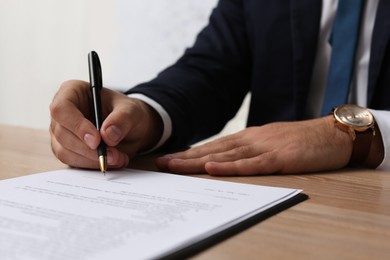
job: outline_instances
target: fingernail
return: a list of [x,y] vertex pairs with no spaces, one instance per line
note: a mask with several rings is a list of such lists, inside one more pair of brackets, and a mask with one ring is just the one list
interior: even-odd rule
[[113,156],[113,155],[112,151],[108,150],[107,151],[107,163],[110,165],[112,165],[114,161]]
[[160,163],[164,163],[164,164],[171,160],[172,159],[172,155],[168,154],[157,158],[157,161]]
[[110,125],[106,130],[107,135],[110,140],[114,142],[116,142],[120,141],[121,135],[122,137],[122,132],[119,128],[114,125]]
[[180,165],[184,163],[186,161],[182,159],[172,159],[170,163],[176,165]]
[[165,154],[167,155],[164,155],[158,158],[164,160],[169,160],[173,158],[174,157],[170,154]]
[[84,136],[84,141],[88,146],[89,148],[94,149],[95,149],[95,145],[94,147],[95,142],[93,141],[95,141],[95,137],[92,135],[88,133],[87,132]]

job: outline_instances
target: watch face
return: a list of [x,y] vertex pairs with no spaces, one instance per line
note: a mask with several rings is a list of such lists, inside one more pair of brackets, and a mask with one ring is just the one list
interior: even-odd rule
[[338,121],[344,124],[349,125],[353,127],[366,129],[370,127],[374,124],[374,119],[372,115],[369,111],[368,109],[364,108],[354,105],[343,105],[335,110],[334,113],[335,116]]

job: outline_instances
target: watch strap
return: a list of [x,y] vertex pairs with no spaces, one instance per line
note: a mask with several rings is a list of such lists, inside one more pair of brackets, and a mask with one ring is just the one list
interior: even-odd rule
[[352,154],[350,160],[350,164],[361,164],[364,162],[368,155],[373,139],[375,131],[372,127],[366,130],[367,131],[359,132],[355,131],[356,137],[354,141],[353,142],[353,147]]

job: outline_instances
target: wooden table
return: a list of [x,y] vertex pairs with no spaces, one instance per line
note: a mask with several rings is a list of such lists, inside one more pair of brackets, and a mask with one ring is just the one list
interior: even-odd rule
[[[370,170],[348,169],[342,171],[312,174],[281,176],[233,177],[221,178],[228,181],[304,189],[309,199],[262,222],[194,256],[194,259],[368,259],[390,259],[390,172],[385,172]],[[66,166],[57,160],[51,153],[49,134],[48,130],[37,130],[19,127],[0,125],[0,179],[26,175],[39,172],[65,168]],[[151,170],[155,169],[150,157],[136,159],[132,167]],[[212,178],[205,175],[195,175],[201,177]]]

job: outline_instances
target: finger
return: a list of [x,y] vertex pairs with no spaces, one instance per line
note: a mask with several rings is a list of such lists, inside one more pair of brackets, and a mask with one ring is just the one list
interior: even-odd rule
[[278,157],[275,152],[269,152],[254,157],[242,159],[234,161],[226,162],[209,162],[205,164],[205,170],[208,174],[216,176],[249,175],[268,174],[280,172],[282,168],[280,163]]
[[167,167],[168,171],[171,172],[181,174],[202,173],[206,173],[205,167],[205,163],[202,163],[200,159],[196,158],[198,159],[173,159],[168,162]]
[[205,173],[205,169],[204,166],[207,161],[207,156],[202,157],[198,158],[186,158],[188,159],[174,158],[174,157],[170,155],[165,155],[167,156],[160,157],[156,159],[155,163],[158,169],[162,171],[167,171],[175,173],[183,174],[194,173]]
[[249,158],[257,155],[260,153],[251,145],[247,145],[245,146],[241,146],[228,151],[226,151],[219,153],[209,154],[205,156],[199,158],[185,159],[173,159],[167,162],[167,168],[171,171],[178,173],[189,173],[204,172],[206,171],[205,167],[206,163],[211,162],[228,162],[235,161],[240,159]]
[[251,144],[252,145],[244,145],[233,148],[233,149],[221,152],[220,153],[210,154],[201,158],[204,162],[205,163],[214,161],[215,162],[222,162],[235,161],[241,159],[254,157],[254,156],[262,154],[262,153],[266,151],[261,150],[261,147],[257,147]]
[[[100,135],[93,124],[87,119],[81,111],[79,107],[79,103],[89,104],[88,96],[80,97],[80,93],[74,91],[74,88],[61,87],[61,95],[56,95],[56,96],[50,106],[50,110],[51,116],[54,121],[67,129],[71,132],[75,134],[78,138],[84,142],[92,149],[96,149],[100,141]],[[85,91],[89,91],[89,89],[85,89]]]
[[107,159],[108,167],[114,169],[124,168],[128,166],[129,162],[129,158],[126,153],[121,152],[117,149],[112,147],[108,147],[107,152]]
[[[169,171],[177,173],[196,173],[205,172],[204,167],[204,163],[215,160],[223,161],[221,153],[216,153],[207,154],[205,150],[200,150],[195,148],[188,149],[188,151],[165,155],[156,159],[155,163],[159,170],[164,171]],[[236,156],[230,151],[224,152],[226,155],[226,161],[229,158],[235,158]],[[196,151],[192,150],[196,149]]]
[[85,157],[81,155],[63,147],[58,141],[55,137],[56,136],[52,135],[51,140],[51,144],[52,150],[56,157],[62,162],[70,166],[75,167],[93,169],[97,169],[99,168],[99,164],[97,156],[96,155],[96,159],[91,159],[87,157]]
[[[156,166],[163,171],[173,171],[178,172],[184,170],[183,167],[188,167],[190,168],[189,172],[193,172],[199,170],[204,171],[204,165],[208,162],[221,162],[234,161],[240,159],[252,157],[256,155],[260,154],[264,151],[258,150],[262,147],[256,147],[253,145],[242,145],[234,147],[238,145],[237,140],[230,140],[224,143],[226,148],[228,149],[232,143],[233,148],[229,150],[225,150],[221,152],[207,154],[203,156],[203,152],[196,154],[200,157],[186,157],[184,153],[178,154],[166,155],[162,157],[157,158],[156,162]],[[187,161],[185,163],[178,160],[171,161],[174,159],[182,159]],[[192,149],[196,149],[194,147],[188,151],[190,153]],[[192,155],[195,155],[193,152]]]
[[80,156],[88,158],[92,160],[95,160],[97,156],[96,150],[95,149],[91,149],[85,142],[80,141],[80,139],[73,133],[67,129],[63,127],[54,121],[52,121],[50,129],[51,134],[55,137],[56,141],[61,144],[61,145],[64,149],[73,151],[75,153],[80,155]]
[[165,171],[165,172],[169,171],[169,169],[168,167],[169,161],[173,159],[172,156],[168,154],[169,155],[166,155],[156,158],[155,162],[154,162],[157,168],[161,171]]
[[[93,169],[98,169],[99,165],[98,156],[95,150],[92,158],[86,157],[82,154],[77,153],[73,151],[62,146],[57,140],[53,134],[51,144],[52,150],[56,157],[62,162],[68,165],[73,167]],[[107,150],[107,161],[109,169],[123,168],[127,166],[129,162],[129,159],[127,155],[121,152],[114,148],[110,147]]]
[[94,125],[90,121],[84,117],[78,109],[68,102],[64,102],[62,103],[51,107],[51,114],[55,121],[63,127],[67,129],[84,142],[92,149],[96,149],[100,141],[100,136]]
[[169,155],[164,159],[171,158],[171,159],[178,158],[183,159],[200,158],[212,154],[216,154],[235,149],[235,148],[240,147],[246,145],[238,135],[234,134],[235,135],[231,135],[224,137],[220,138],[202,145],[196,146],[188,150],[182,152],[174,153]]

